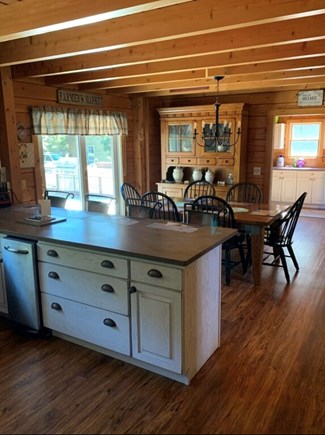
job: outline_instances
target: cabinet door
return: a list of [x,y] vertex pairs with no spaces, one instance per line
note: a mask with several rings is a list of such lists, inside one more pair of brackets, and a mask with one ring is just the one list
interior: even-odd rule
[[188,121],[184,122],[169,122],[165,124],[167,141],[166,148],[166,153],[169,155],[175,153],[179,154],[182,153],[194,154],[193,129],[192,122]]
[[312,201],[312,191],[313,185],[312,180],[309,174],[307,173],[298,173],[297,182],[297,197],[299,197],[302,193],[307,192],[307,195],[305,200],[305,204],[310,204]]
[[296,171],[289,171],[283,173],[282,183],[281,190],[281,201],[286,202],[292,202],[296,200],[297,182],[297,175]]
[[131,290],[132,347],[132,357],[177,373],[181,373],[182,369],[182,362],[181,319],[181,293],[140,283],[133,283]]
[[312,199],[311,197],[312,204],[318,205],[322,205],[325,204],[325,172],[320,172],[318,173],[313,173],[311,174],[312,184]]
[[271,197],[273,201],[281,201],[281,191],[282,175],[282,171],[281,173],[278,171],[273,171],[272,180],[272,190]]

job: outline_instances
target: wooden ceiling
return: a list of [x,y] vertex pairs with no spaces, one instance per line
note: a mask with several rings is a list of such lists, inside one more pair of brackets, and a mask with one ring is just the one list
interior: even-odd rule
[[166,95],[193,93],[206,94],[216,91],[215,75],[225,76],[220,85],[220,92],[231,93],[270,91],[282,89],[319,89],[325,87],[325,0],[159,0],[155,1],[135,0],[57,0],[53,3],[42,0],[0,0],[0,66],[11,66],[13,79],[42,77],[46,84],[63,88],[72,87],[87,91],[123,94]]

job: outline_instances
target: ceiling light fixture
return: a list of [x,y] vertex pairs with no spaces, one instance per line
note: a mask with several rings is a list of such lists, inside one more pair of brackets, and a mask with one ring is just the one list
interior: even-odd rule
[[197,137],[199,133],[197,131],[197,121],[194,122],[194,130],[193,139],[198,146],[204,147],[208,149],[212,149],[220,151],[227,151],[238,142],[241,132],[241,125],[240,120],[234,128],[234,133],[232,130],[232,123],[225,120],[220,124],[219,119],[219,110],[221,105],[219,101],[219,82],[225,77],[221,76],[215,76],[215,80],[217,81],[217,92],[215,106],[215,123],[207,123],[202,119],[201,137],[202,143],[198,143]]

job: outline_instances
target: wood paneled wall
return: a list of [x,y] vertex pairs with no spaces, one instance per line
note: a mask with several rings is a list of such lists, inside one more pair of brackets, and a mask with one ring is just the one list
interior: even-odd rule
[[[262,189],[265,200],[268,200],[270,191],[271,172],[273,164],[273,154],[272,141],[273,129],[270,122],[276,114],[290,113],[297,114],[325,113],[323,108],[297,108],[297,95],[298,91],[292,90],[292,91],[257,93],[253,93],[221,95],[219,99],[222,104],[227,103],[246,103],[248,112],[248,123],[246,161],[246,180],[258,184]],[[150,109],[150,116],[148,120],[148,129],[157,129],[157,118],[159,121],[159,115],[156,108],[209,104],[213,105],[215,101],[215,97],[211,96],[190,96],[179,96],[159,98],[158,97],[152,98],[149,105]],[[153,186],[156,181],[160,179],[160,173],[155,163],[152,167],[156,169],[150,173],[149,185]],[[261,175],[254,175],[254,167],[261,167]],[[151,146],[156,148],[157,144],[154,139]],[[155,153],[151,151],[152,155]]]
[[[183,96],[149,97],[108,96],[103,93],[104,101],[103,110],[122,111],[128,115],[129,134],[124,143],[124,180],[133,184],[143,193],[156,188],[155,183],[159,181],[161,176],[160,167],[161,162],[160,149],[160,124],[157,108],[209,104],[214,105],[215,99],[213,95],[205,96],[187,95]],[[16,195],[23,202],[27,203],[36,201],[40,191],[40,181],[38,153],[35,149],[36,163],[35,168],[19,169],[18,141],[16,133],[13,129],[17,124],[25,125],[27,134],[26,142],[32,141],[30,124],[29,107],[33,105],[56,105],[56,88],[43,85],[42,79],[12,81],[12,85],[6,81],[7,92],[11,85],[13,98],[13,108],[6,100],[2,85],[0,108],[0,157],[5,165],[10,165],[10,177],[16,180],[13,184],[17,190]],[[269,196],[271,172],[274,159],[272,145],[272,120],[275,115],[288,114],[318,113],[315,109],[297,107],[297,90],[290,91],[220,95],[220,103],[246,103],[248,113],[248,124],[246,166],[246,179],[256,183],[262,188],[265,200]],[[4,116],[10,110],[14,112],[15,120],[6,120]],[[254,175],[254,167],[261,167],[261,175]],[[22,189],[21,184],[22,179],[26,181],[26,189]]]
[[[7,75],[5,86],[12,91],[13,99],[11,103],[5,100],[5,94],[0,105],[0,112],[2,112],[2,116],[0,116],[0,158],[3,159],[3,165],[7,167],[12,187],[18,202],[27,203],[35,203],[42,193],[38,148],[34,138],[35,167],[31,168],[20,168],[19,152],[18,143],[22,141],[17,137],[17,125],[24,126],[26,134],[25,142],[33,142],[29,109],[30,106],[45,105],[54,106],[58,105],[57,101],[57,88],[53,87],[45,86],[42,79],[35,79],[11,81]],[[128,96],[108,96],[102,93],[103,99],[103,110],[125,112],[128,118],[129,135],[124,142],[124,175],[126,180],[134,183],[135,177],[133,129],[133,114],[131,101]],[[8,112],[11,112],[12,123],[8,122],[3,115]],[[8,156],[8,149],[10,149],[10,160]],[[1,92],[3,94],[4,85]]]

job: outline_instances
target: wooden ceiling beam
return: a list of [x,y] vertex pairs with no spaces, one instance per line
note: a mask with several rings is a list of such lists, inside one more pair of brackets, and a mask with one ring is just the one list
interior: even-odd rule
[[[235,93],[247,91],[251,93],[254,92],[259,92],[266,89],[275,91],[281,88],[309,89],[312,88],[324,87],[325,83],[325,79],[324,75],[319,77],[292,79],[267,80],[223,84],[220,94]],[[197,93],[202,94],[216,94],[216,85],[214,79],[209,79],[201,80],[197,79],[184,82],[181,81],[171,88],[170,83],[154,84],[143,86],[131,86],[123,89],[123,93],[144,95],[148,94],[157,96],[162,95],[176,95],[193,94]],[[110,89],[109,94],[121,94],[121,88],[117,88],[115,89]]]
[[84,89],[91,90],[95,89],[122,88],[127,86],[144,85],[152,83],[163,83],[167,82],[169,83],[173,82],[191,80],[197,78],[206,78],[205,72],[202,70],[198,70],[196,71],[190,71],[171,73],[160,74],[148,76],[135,77],[126,79],[121,79],[105,81],[89,83],[79,85],[79,89],[82,90]]
[[[253,42],[256,37],[268,40],[265,44],[271,44],[272,37],[277,40],[275,32],[280,34],[285,41],[303,39],[317,39],[324,35],[319,34],[319,28],[324,22],[323,15],[317,15],[324,11],[324,0],[311,0],[307,2],[303,0],[261,0],[248,4],[238,0],[220,0],[216,6],[215,0],[199,0],[139,14],[136,19],[132,15],[97,23],[78,27],[78,31],[74,28],[1,43],[0,48],[0,66],[5,66],[32,61],[48,59],[70,55],[74,55],[96,51],[151,42],[168,39],[175,39],[190,35],[201,35],[208,36],[209,32],[217,32],[223,41],[227,38],[228,44],[234,49],[239,44],[241,35],[247,39],[250,33],[250,47],[258,46]],[[258,34],[260,22],[263,22],[263,35]],[[289,17],[285,25],[283,20]],[[248,28],[242,27],[249,24]],[[305,25],[301,24],[306,21]]]
[[[199,70],[200,69],[206,72],[206,76],[212,77],[218,75],[226,76],[244,74],[253,74],[261,72],[283,71],[308,69],[312,67],[325,67],[325,55],[309,58],[305,58],[257,63],[233,65],[220,65],[220,62],[216,62],[214,54],[207,56],[201,56],[193,58],[179,59],[174,61],[158,62],[147,64],[135,65],[124,67],[108,69],[102,71],[71,74],[65,74],[58,76],[53,76],[46,78],[45,83],[50,86],[57,85],[78,84],[96,82],[115,79],[124,79],[132,77],[147,76],[152,76],[164,73],[175,72]],[[218,64],[218,67],[210,68],[206,67],[212,64]]]
[[[115,18],[127,14],[132,14],[167,6],[194,0],[120,0],[116,2],[105,0],[63,0],[57,0],[54,2],[49,2],[42,0],[26,0],[13,3],[4,7],[0,7],[0,42],[47,33],[56,30],[60,30],[73,27],[91,22],[97,22],[103,19],[103,15],[108,15]],[[19,17],[19,19],[13,19],[13,17]]]
[[[64,78],[62,82],[59,76],[56,82],[54,76],[64,73],[63,75],[72,75],[78,81],[84,74],[88,73],[94,79],[104,77],[101,75],[111,68],[113,74],[119,71],[123,74],[123,69],[127,70],[133,69],[139,73],[146,71],[150,73],[160,72],[161,65],[166,65],[170,71],[204,67],[212,67],[216,65],[223,65],[227,66],[236,65],[244,65],[248,63],[254,62],[258,63],[273,60],[287,60],[293,58],[306,58],[314,56],[318,56],[325,53],[325,39],[313,41],[301,42],[280,45],[272,47],[264,47],[209,54],[198,53],[193,48],[193,56],[168,60],[158,61],[160,51],[156,44],[145,47],[149,49],[145,57],[148,57],[150,52],[152,58],[152,62],[147,62],[139,63],[142,59],[142,47],[133,47],[131,55],[128,49],[121,49],[112,51],[108,53],[92,54],[84,56],[71,57],[67,59],[60,59],[43,62],[36,62],[18,65],[12,67],[12,77],[16,79],[32,76],[48,76],[48,84],[58,84],[65,83]],[[79,73],[72,74],[65,74],[71,71],[83,71],[79,76]],[[113,67],[119,62],[122,64],[128,64],[124,67]],[[175,56],[179,56],[180,50],[176,50]],[[98,71],[92,71],[97,67],[101,69]],[[50,78],[53,74],[53,81],[51,82]],[[136,62],[131,65],[131,61]]]
[[[139,77],[132,77],[125,79],[120,79],[89,83],[79,85],[79,90],[86,90],[107,89],[131,87],[143,85],[144,86],[151,84],[161,84],[174,82],[177,88],[177,82],[182,82],[193,81],[193,79],[203,79],[202,82],[205,86],[207,83],[207,79],[215,79],[212,77],[206,77],[203,71],[189,71],[191,72],[170,73]],[[240,75],[226,76],[221,83],[230,84],[237,84],[247,82],[256,82],[276,80],[308,78],[309,77],[325,76],[325,68],[320,68],[299,70],[257,73],[248,75]]]

